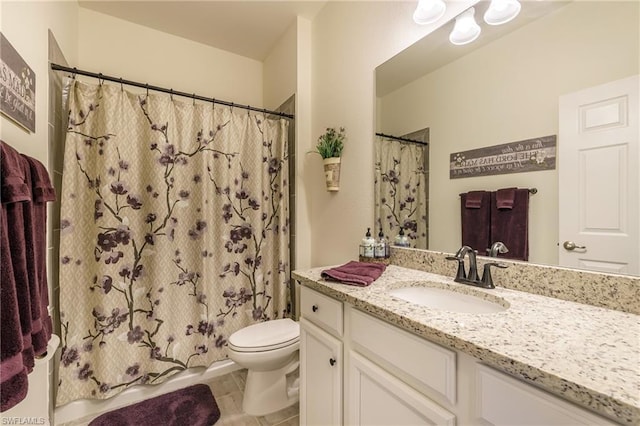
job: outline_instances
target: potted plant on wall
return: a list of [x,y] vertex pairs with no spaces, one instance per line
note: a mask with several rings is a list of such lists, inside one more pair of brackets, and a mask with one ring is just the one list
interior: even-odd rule
[[345,129],[341,126],[337,132],[335,128],[327,128],[325,133],[320,136],[316,148],[316,152],[320,154],[323,160],[325,174],[326,186],[328,191],[339,191],[340,167],[340,158],[344,147],[345,135]]

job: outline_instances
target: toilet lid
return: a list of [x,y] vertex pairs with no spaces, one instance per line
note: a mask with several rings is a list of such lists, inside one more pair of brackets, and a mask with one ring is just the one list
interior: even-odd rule
[[229,346],[239,351],[263,351],[275,349],[291,345],[299,340],[300,329],[298,323],[287,318],[258,323],[244,328],[232,334],[229,338]]

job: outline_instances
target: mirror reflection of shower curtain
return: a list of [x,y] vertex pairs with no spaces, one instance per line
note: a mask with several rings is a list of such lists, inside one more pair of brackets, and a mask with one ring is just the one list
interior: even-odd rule
[[391,243],[402,227],[409,238],[411,247],[424,249],[428,248],[428,216],[427,212],[428,198],[427,173],[425,169],[427,154],[427,145],[403,142],[380,136],[376,136],[375,191],[375,212],[376,236],[381,226],[385,235],[390,239]]

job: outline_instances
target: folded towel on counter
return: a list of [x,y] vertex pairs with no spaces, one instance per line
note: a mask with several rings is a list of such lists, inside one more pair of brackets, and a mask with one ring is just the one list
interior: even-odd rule
[[368,286],[382,274],[386,268],[386,265],[379,263],[374,263],[351,261],[343,265],[322,271],[321,275],[324,279],[341,282],[347,284],[359,286]]
[[466,193],[465,208],[474,209],[478,209],[482,207],[482,202],[485,197],[486,191],[471,191]]
[[516,193],[517,188],[513,187],[514,188],[506,188],[500,189],[496,191],[496,205],[497,209],[512,209],[514,205]]

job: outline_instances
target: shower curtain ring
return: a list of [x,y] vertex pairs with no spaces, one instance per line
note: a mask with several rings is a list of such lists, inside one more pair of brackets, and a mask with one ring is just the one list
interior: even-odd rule
[[123,91],[123,79],[121,78],[119,79],[121,86],[121,91]]
[[170,92],[170,98],[172,102],[173,100],[173,90],[171,87]]
[[145,83],[146,93],[146,97],[150,96],[149,95],[149,88],[148,83]]
[[75,80],[76,78],[77,72],[77,68],[75,67],[73,68],[72,79]]
[[193,106],[195,106],[196,102],[196,97],[195,93],[192,94],[193,102]]
[[98,78],[99,86],[102,86],[104,82],[104,79],[102,73],[99,73]]

